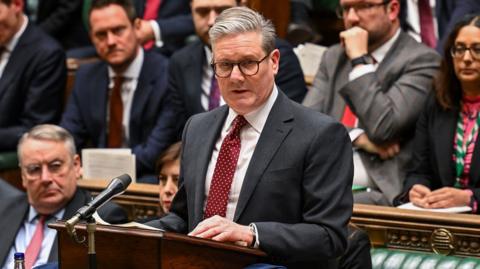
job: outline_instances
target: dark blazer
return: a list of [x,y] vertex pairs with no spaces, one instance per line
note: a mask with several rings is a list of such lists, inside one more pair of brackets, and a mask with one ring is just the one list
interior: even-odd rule
[[[4,263],[6,258],[14,258],[12,257],[6,257],[10,250],[18,232],[29,210],[29,206],[27,194],[17,189],[0,178],[0,216],[0,228],[2,241],[0,239],[0,264]],[[106,221],[112,223],[124,223],[128,221],[126,212],[120,207],[113,203],[108,203],[98,210],[99,215]],[[74,215],[79,208],[91,201],[91,197],[89,193],[84,190],[77,189],[73,197],[66,206],[63,219],[68,219]],[[58,243],[56,238],[48,260],[48,261],[53,262],[58,260]]]
[[65,55],[61,47],[50,37],[45,34],[35,26],[29,23],[11,54],[0,80],[0,151],[14,150],[22,134],[37,124],[50,123],[57,123],[60,118],[66,75]]
[[[38,3],[37,17],[36,24],[47,33],[58,40],[65,49],[80,47],[91,45],[87,31],[83,22],[82,13],[84,0],[39,0]],[[26,14],[28,14],[28,10],[26,10]]]
[[[347,224],[352,212],[352,195],[351,188],[353,172],[351,144],[347,132],[343,126],[327,116],[308,109],[288,99],[284,93],[280,92],[267,119],[248,167],[241,190],[233,221],[244,226],[254,222],[257,226],[261,249],[286,264],[288,268],[330,268],[336,262],[335,258],[343,254],[347,243]],[[212,111],[195,115],[189,119],[184,130],[183,137],[179,190],[174,199],[170,213],[158,220],[148,224],[183,233],[193,230],[203,218],[205,178],[212,151],[228,112],[228,106],[223,106]]]
[[[155,50],[165,55],[170,56],[175,51],[183,47],[188,36],[195,34],[194,24],[193,24],[190,7],[190,0],[162,0],[160,7],[159,7],[157,20],[161,33],[162,40],[164,44],[162,48],[156,48]],[[145,10],[146,0],[135,0],[134,2],[138,17],[142,18]]]
[[[432,95],[418,121],[414,143],[414,150],[410,168],[405,181],[402,193],[396,200],[396,204],[408,201],[408,192],[414,184],[421,184],[426,186],[433,190],[448,186],[452,187],[455,182],[455,163],[452,158],[454,151],[454,138],[459,112],[458,108],[448,110],[444,110],[438,103],[433,95]],[[471,188],[477,201],[480,201],[480,144],[478,139],[474,149],[471,165],[469,188]]]
[[[174,142],[178,136],[176,109],[170,99],[171,95],[167,88],[167,60],[159,54],[146,52],[132,103],[129,127],[129,145],[136,157],[137,177],[147,174],[153,174],[155,162],[161,152]],[[78,149],[88,146],[103,148],[107,146],[107,132],[108,124],[106,118],[108,98],[108,86],[109,80],[107,63],[103,61],[81,66],[77,72],[74,86],[61,122],[62,126],[73,134]]]
[[[185,109],[185,113],[187,117],[200,113],[205,111],[201,104],[203,66],[207,60],[205,54],[204,47],[204,43],[198,40],[177,52],[170,58],[169,77],[169,87],[174,93],[178,104]],[[281,54],[280,61],[279,71],[276,77],[276,84],[293,100],[298,102],[302,101],[307,91],[302,71],[298,59],[294,53],[291,46],[285,41],[277,39],[275,43]]]
[[[446,38],[455,25],[455,23],[462,19],[463,16],[470,13],[479,12],[480,10],[480,1],[476,0],[436,0],[435,11],[437,22],[439,37],[439,41],[437,45],[437,51],[441,52]],[[399,17],[401,22],[402,29],[407,31],[411,28],[406,21],[407,16],[406,1],[408,0],[400,0],[401,6]]]

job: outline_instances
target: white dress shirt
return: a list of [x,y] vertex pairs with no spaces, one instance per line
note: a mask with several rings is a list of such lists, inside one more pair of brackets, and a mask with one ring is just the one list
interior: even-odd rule
[[[245,126],[240,130],[241,147],[238,161],[234,175],[227,205],[226,218],[230,220],[233,220],[240,192],[248,166],[260,136],[272,107],[278,95],[278,90],[276,86],[274,86],[272,93],[264,104],[260,107],[244,116],[248,123],[249,124]],[[212,157],[209,164],[206,176],[204,210],[205,208],[216,163],[217,163],[218,155],[223,141],[229,132],[233,121],[238,114],[230,108],[226,119],[223,125],[220,136],[216,142],[212,153]]]
[[[14,252],[25,252],[34,234],[37,224],[39,220],[38,216],[38,212],[30,205],[29,211],[26,218],[17,233],[14,243],[11,248],[1,269],[14,269]],[[54,222],[59,219],[62,219],[65,211],[65,209],[62,209],[48,219],[47,219],[44,225],[44,238],[42,242],[41,249],[36,261],[33,266],[33,267],[47,263],[57,233],[55,229],[48,228],[47,224]]]
[[[134,96],[138,83],[139,76],[140,74],[144,59],[144,51],[140,48],[135,58],[123,74],[117,74],[125,78],[121,89],[121,96],[123,104],[123,117],[122,121],[123,135],[124,140],[123,143],[123,147],[128,147],[129,135],[129,128],[131,109]],[[112,92],[114,84],[114,77],[117,75],[109,65],[108,69],[109,79],[109,97]],[[107,122],[109,122],[109,109],[107,109]]]
[[12,52],[16,46],[21,36],[24,32],[26,28],[28,23],[28,19],[26,15],[22,15],[24,20],[23,19],[23,23],[19,29],[8,43],[4,45],[4,50],[2,54],[0,56],[0,79],[3,75],[3,73],[8,62],[10,58]]

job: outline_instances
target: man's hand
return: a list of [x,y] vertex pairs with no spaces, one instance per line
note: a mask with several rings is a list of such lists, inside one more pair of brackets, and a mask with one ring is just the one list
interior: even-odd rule
[[379,155],[382,160],[384,160],[392,158],[398,154],[400,150],[400,147],[398,143],[390,143],[383,145],[379,145],[372,143],[364,132],[353,141],[353,145],[367,152]]
[[140,19],[138,19],[137,26],[136,24],[135,31],[136,35],[140,43],[143,44],[150,40],[152,40],[155,38],[153,30],[149,21]]
[[471,194],[469,191],[455,188],[451,187],[444,187],[433,191],[427,195],[426,200],[428,204],[429,208],[445,208],[459,206],[467,206],[470,204]]
[[431,190],[427,187],[423,185],[419,184],[415,184],[410,190],[408,196],[409,194],[409,200],[415,205],[423,208],[427,208],[430,206],[429,205],[426,198],[431,192]]
[[189,236],[193,236],[203,238],[211,239],[215,241],[228,242],[233,242],[236,244],[244,246],[251,246],[254,236],[252,232],[248,226],[240,225],[217,215],[210,218],[204,220],[198,224],[193,231],[189,233]]
[[368,32],[365,30],[357,26],[351,28],[340,33],[340,39],[341,43],[344,47],[347,55],[350,60],[359,57],[368,53]]

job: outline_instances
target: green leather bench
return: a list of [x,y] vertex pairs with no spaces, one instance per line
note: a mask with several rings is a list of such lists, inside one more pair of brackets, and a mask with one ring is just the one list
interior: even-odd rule
[[372,262],[372,268],[375,269],[435,269],[480,269],[480,259],[470,257],[466,258],[454,256],[446,256],[438,254],[430,253],[414,252],[381,248],[374,248],[371,250]]
[[18,167],[18,162],[17,153],[15,152],[2,152],[4,153],[0,153],[0,170],[4,170],[17,169]]

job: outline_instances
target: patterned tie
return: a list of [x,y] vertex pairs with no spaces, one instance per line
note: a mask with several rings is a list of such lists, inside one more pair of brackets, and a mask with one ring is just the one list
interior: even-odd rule
[[420,21],[420,34],[422,42],[431,48],[435,48],[437,41],[435,36],[434,23],[431,9],[430,5],[429,0],[418,0],[418,6]]
[[[160,0],[147,0],[143,18],[145,20],[153,20],[157,19],[158,15],[158,11],[162,1]],[[152,48],[154,44],[154,40],[149,40],[144,44],[144,48],[147,50]]]
[[217,79],[216,78],[214,74],[212,77],[210,90],[209,101],[209,111],[218,107],[220,103],[220,92]]
[[110,97],[110,103],[109,112],[110,110],[109,118],[108,141],[108,148],[117,148],[122,146],[123,130],[122,122],[123,120],[123,102],[121,96],[121,88],[125,77],[117,76],[114,79],[114,85]]
[[39,218],[38,222],[36,226],[34,234],[26,250],[25,255],[25,265],[26,269],[31,269],[35,263],[39,254],[41,250],[41,247],[44,235],[44,226],[46,218],[44,215],[40,215]]
[[240,133],[241,128],[248,123],[243,116],[239,115],[233,121],[231,130],[227,135],[222,143],[215,167],[211,184],[204,214],[205,219],[209,218],[215,215],[225,217],[227,208],[229,194],[231,187],[239,156],[241,146]]

